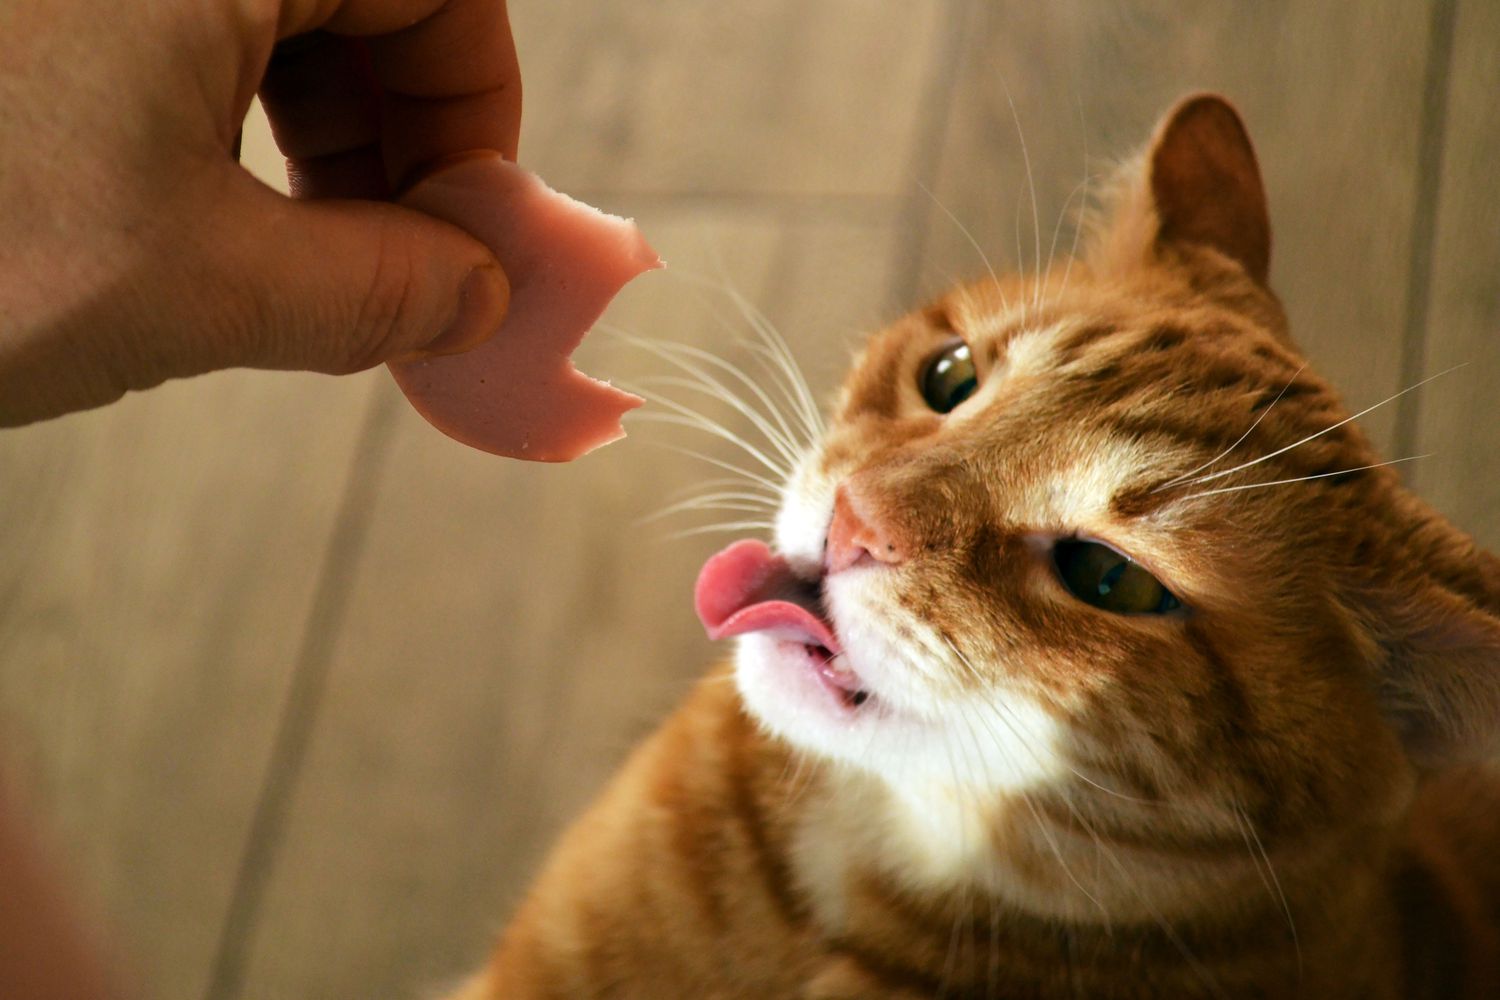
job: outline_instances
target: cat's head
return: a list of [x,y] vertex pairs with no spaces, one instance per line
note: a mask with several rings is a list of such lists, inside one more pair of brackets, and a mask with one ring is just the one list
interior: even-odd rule
[[1087,253],[1037,276],[989,278],[959,288],[875,335],[847,377],[827,432],[785,486],[772,552],[744,542],[715,558],[700,581],[699,610],[716,634],[740,634],[736,678],[750,710],[794,745],[900,784],[950,787],[977,796],[1062,789],[1073,806],[1150,803],[1130,815],[1144,828],[1169,812],[1181,830],[1207,835],[1251,815],[1263,837],[1295,836],[1328,825],[1388,824],[1401,810],[1418,766],[1487,749],[1500,704],[1500,628],[1495,619],[1496,565],[1398,485],[1327,383],[1309,370],[1266,283],[1271,243],[1266,202],[1254,154],[1238,115],[1220,97],[1197,96],[1170,111],[1141,159],[1122,172]]

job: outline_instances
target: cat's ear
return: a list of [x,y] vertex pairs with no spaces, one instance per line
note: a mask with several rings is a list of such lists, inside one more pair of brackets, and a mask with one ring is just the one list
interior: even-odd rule
[[1264,285],[1268,274],[1271,236],[1265,194],[1250,138],[1237,112],[1222,96],[1202,93],[1181,101],[1163,118],[1143,159],[1120,178],[1113,211],[1096,249],[1096,264],[1106,270],[1137,262],[1153,251],[1176,244],[1207,246],[1238,262],[1251,277]]
[[1380,692],[1383,706],[1414,760],[1426,767],[1491,757],[1500,749],[1500,619],[1435,583],[1417,597],[1385,604],[1384,612]]

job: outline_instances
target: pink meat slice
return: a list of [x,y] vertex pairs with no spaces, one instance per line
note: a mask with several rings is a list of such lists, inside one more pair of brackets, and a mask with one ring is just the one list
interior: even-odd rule
[[823,647],[836,656],[841,650],[833,631],[822,617],[808,585],[797,579],[784,559],[774,554],[764,542],[749,539],[738,541],[711,557],[701,570],[695,586],[695,609],[710,638],[717,640],[751,632],[766,632],[780,637]]
[[511,286],[510,308],[497,334],[474,349],[459,355],[390,364],[390,370],[410,402],[433,426],[467,445],[504,456],[540,461],[566,462],[624,435],[620,417],[643,400],[581,374],[569,357],[611,300],[631,277],[662,265],[633,222],[611,216],[550,189],[539,178],[496,154],[474,153],[417,182],[401,203],[462,227],[489,246],[505,270]]

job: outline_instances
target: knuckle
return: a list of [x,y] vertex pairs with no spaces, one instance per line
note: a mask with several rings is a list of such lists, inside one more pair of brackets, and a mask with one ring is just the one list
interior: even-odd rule
[[339,356],[334,359],[341,373],[360,371],[381,363],[402,347],[402,336],[410,323],[418,295],[420,265],[402,243],[382,236],[382,245],[376,257],[377,264],[368,287],[364,292],[355,315],[354,328],[348,331]]

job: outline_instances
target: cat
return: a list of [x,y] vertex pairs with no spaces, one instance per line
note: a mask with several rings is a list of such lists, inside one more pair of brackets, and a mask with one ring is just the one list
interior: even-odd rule
[[743,540],[711,559],[697,585],[698,611],[713,636],[740,635],[735,659],[703,680],[561,841],[464,1000],[499,998],[791,998],[1500,997],[1500,778],[1488,763],[1500,735],[1500,563],[1404,488],[1293,344],[1282,307],[1267,285],[1271,233],[1259,168],[1240,116],[1221,96],[1195,95],[1168,112],[1143,155],[1121,170],[1084,253],[1035,277],[990,278],[960,287],[875,335],[847,375],[829,426],[784,486],[771,548]]

